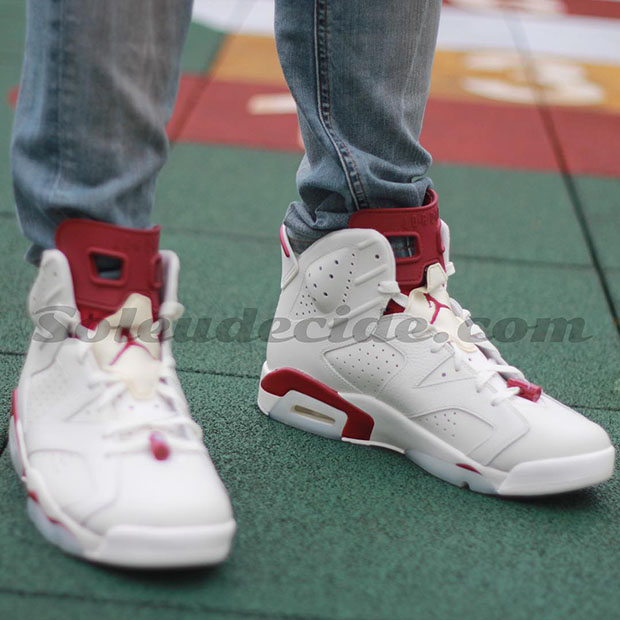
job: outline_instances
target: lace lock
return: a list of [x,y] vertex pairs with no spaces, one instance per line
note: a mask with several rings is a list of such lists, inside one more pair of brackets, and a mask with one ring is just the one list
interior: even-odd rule
[[511,379],[507,379],[507,387],[518,387],[519,391],[518,395],[533,402],[537,402],[540,398],[542,391],[541,387],[525,380]]

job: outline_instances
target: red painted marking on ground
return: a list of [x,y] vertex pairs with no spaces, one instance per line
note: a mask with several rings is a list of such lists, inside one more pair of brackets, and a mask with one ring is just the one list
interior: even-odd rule
[[435,99],[431,98],[428,103],[421,139],[422,144],[432,153],[434,161],[459,164],[469,164],[531,170],[558,171],[553,151],[538,111],[534,107],[489,103],[482,103]]
[[199,75],[184,74],[181,78],[173,115],[167,126],[167,131],[170,141],[175,142],[177,141],[190,114],[199,96],[201,91],[207,83],[207,77]]
[[[432,154],[435,162],[542,171],[558,171],[559,167],[538,110],[532,106],[437,99],[431,97],[428,103],[421,141]],[[301,152],[298,140],[298,126],[295,114],[250,114],[247,105],[254,95],[285,95],[288,90],[267,85],[245,84],[211,81],[205,76],[183,75],[181,81],[177,104],[168,127],[168,133],[172,141],[213,144],[227,144],[244,147],[271,150]],[[620,115],[585,109],[555,107],[550,110],[568,168],[573,173],[620,177],[620,143],[615,137],[620,135]],[[7,96],[13,106],[17,99],[17,89],[13,88]]]
[[565,7],[566,13],[570,14],[606,18],[620,19],[620,3],[608,0],[563,0]]
[[570,171],[574,173],[610,176],[620,176],[620,116],[584,110],[561,108],[551,108],[551,114],[567,165]]
[[[620,3],[615,2],[608,0],[562,0],[563,10],[564,14],[607,18],[620,19]],[[520,3],[513,0],[498,0],[496,4],[498,9],[504,8],[509,10],[519,9]],[[453,2],[450,0],[443,0],[445,5],[451,5],[457,8],[469,9],[466,5],[461,2]],[[478,12],[485,12],[484,8],[476,8],[472,5],[470,10]],[[536,11],[523,11],[527,13],[536,14]]]
[[178,137],[179,141],[234,144],[257,148],[300,151],[297,141],[297,120],[295,114],[271,114],[253,115],[249,113],[247,108],[249,100],[255,95],[274,94],[288,94],[288,89],[269,86],[220,82],[213,81],[208,83],[202,91],[193,110]]
[[[538,170],[557,170],[552,149],[545,136],[544,128],[536,109],[520,106],[446,101],[430,99],[428,106],[422,140],[438,162],[466,163]],[[295,114],[251,115],[248,111],[248,103],[254,95],[285,94],[288,90],[253,84],[249,85],[214,81],[206,85],[177,139],[186,142],[230,144],[249,147],[301,152],[297,139],[298,126]],[[181,89],[192,87],[194,83],[183,80]],[[173,117],[172,126],[177,120]]]

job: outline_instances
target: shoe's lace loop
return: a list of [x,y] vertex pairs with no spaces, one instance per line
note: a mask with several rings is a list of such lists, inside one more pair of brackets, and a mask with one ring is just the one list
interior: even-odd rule
[[[487,360],[483,366],[474,368],[476,379],[475,387],[477,392],[481,391],[488,385],[492,378],[498,375],[504,380],[508,378],[525,379],[523,373],[517,368],[507,363],[503,358],[498,350],[488,339],[485,333],[471,318],[471,312],[465,309],[454,299],[450,298],[451,311],[464,321],[474,344]],[[452,351],[455,372],[459,372],[467,361],[468,354],[457,346],[451,345],[448,341],[434,338],[431,348],[431,353],[436,353],[448,345]],[[401,293],[397,281],[384,281],[379,284],[379,291],[404,308],[407,306],[408,296]],[[498,390],[491,400],[491,405],[495,406],[519,393],[520,387],[506,387]],[[435,331],[434,326],[427,324],[426,329]],[[455,272],[452,265],[447,276]]]
[[380,281],[378,285],[378,291],[386,297],[386,306],[390,299],[391,299],[404,308],[407,304],[408,296],[402,293],[397,282],[393,280]]

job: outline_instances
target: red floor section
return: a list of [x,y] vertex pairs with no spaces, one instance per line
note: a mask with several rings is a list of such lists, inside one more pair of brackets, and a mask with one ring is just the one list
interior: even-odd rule
[[[430,98],[421,140],[437,162],[479,165],[542,171],[558,171],[558,165],[539,109],[529,106],[444,100]],[[249,101],[256,95],[285,95],[287,90],[269,86],[212,81],[196,76],[183,76],[177,109],[168,131],[174,139],[183,142],[228,144],[249,147],[301,152],[295,113],[253,115],[248,110]],[[567,164],[572,173],[616,176],[620,175],[620,146],[616,138],[620,133],[620,117],[607,113],[556,107],[549,108]],[[196,97],[196,87],[202,88]]]
[[[620,3],[609,0],[563,0],[560,13],[575,15],[620,19]],[[531,10],[535,7],[535,2],[531,2],[527,3],[522,0],[497,0],[495,4],[500,8],[522,8],[528,3]],[[454,6],[459,8],[464,7],[463,3],[456,0],[443,0],[443,4]],[[541,11],[545,6],[541,6]],[[490,8],[488,5],[484,8]]]

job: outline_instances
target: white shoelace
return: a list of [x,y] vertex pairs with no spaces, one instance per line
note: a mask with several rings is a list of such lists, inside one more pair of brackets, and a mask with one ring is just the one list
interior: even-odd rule
[[[490,342],[481,328],[473,322],[470,311],[465,309],[454,299],[450,298],[451,311],[458,317],[462,319],[469,328],[469,332],[475,345],[485,358],[486,362],[482,368],[472,367],[476,375],[476,391],[480,392],[488,385],[492,378],[498,376],[504,381],[509,378],[525,380],[522,371],[506,362],[496,347]],[[384,281],[379,284],[378,291],[405,309],[408,301],[408,296],[402,293],[397,281]],[[453,354],[454,368],[457,373],[467,361],[467,353],[448,341],[435,342],[431,346],[431,352],[436,353],[448,345]],[[491,400],[491,405],[495,406],[506,400],[518,395],[520,391],[519,387],[509,387],[504,385],[503,389],[499,389]],[[434,327],[427,323],[426,329],[434,333],[438,333]]]
[[[176,365],[174,358],[168,357],[162,361],[161,373],[155,389],[155,395],[165,402],[173,415],[160,419],[149,420],[142,417],[135,420],[125,420],[118,422],[110,420],[105,423],[105,430],[102,437],[117,444],[108,454],[134,452],[149,448],[151,433],[160,433],[168,446],[176,451],[195,452],[204,450],[202,429],[190,416],[180,395],[174,385],[176,381],[175,371]],[[113,407],[116,401],[127,394],[127,386],[121,377],[98,369],[93,372],[86,387],[103,386],[102,393],[89,405],[101,411],[107,407]],[[90,351],[89,346],[84,346],[80,354],[80,362],[84,363]],[[128,418],[132,412],[128,412]]]

